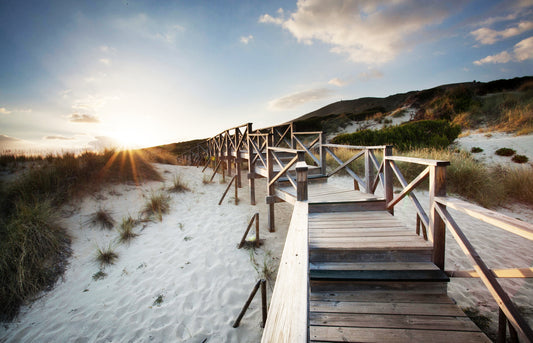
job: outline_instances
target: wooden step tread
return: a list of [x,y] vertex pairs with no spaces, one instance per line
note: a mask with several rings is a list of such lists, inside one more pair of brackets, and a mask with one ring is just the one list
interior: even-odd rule
[[327,291],[319,292],[311,292],[309,300],[313,301],[352,302],[367,302],[374,303],[378,302],[389,303],[409,303],[450,304],[455,304],[455,302],[446,294],[424,293],[418,290],[414,292],[408,292],[404,290],[400,291],[366,290],[362,291],[338,292]]
[[335,281],[379,281],[398,282],[405,281],[428,282],[433,282],[438,281],[445,282],[449,282],[449,277],[442,271],[438,269],[436,270],[321,270],[311,269],[309,273],[310,280]]
[[310,262],[310,270],[440,270],[433,262],[367,262],[363,263],[349,262]]

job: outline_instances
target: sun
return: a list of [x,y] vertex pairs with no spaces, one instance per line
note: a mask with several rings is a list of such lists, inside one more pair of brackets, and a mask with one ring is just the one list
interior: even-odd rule
[[147,130],[135,127],[125,127],[123,126],[116,129],[109,133],[109,136],[115,140],[120,148],[125,149],[134,149],[147,147],[157,145],[158,140],[156,136],[147,131]]

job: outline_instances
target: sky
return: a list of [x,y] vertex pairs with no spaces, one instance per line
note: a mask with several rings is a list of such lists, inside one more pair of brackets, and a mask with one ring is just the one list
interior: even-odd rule
[[370,96],[379,97],[451,83],[470,81],[484,81],[533,75],[533,0],[358,0],[188,1],[124,0],[58,1],[0,0],[0,152],[95,149],[111,145],[143,147],[214,136],[225,129],[250,122],[257,128],[283,123],[333,102]]

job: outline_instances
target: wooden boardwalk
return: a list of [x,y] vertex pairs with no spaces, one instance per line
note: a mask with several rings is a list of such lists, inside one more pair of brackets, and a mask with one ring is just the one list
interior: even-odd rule
[[[235,174],[235,187],[242,187],[241,173],[245,161],[249,167],[247,175],[251,204],[255,205],[255,178],[267,178],[268,229],[275,230],[274,207],[276,202],[284,201],[292,204],[294,209],[285,244],[262,338],[263,343],[277,342],[491,342],[447,295],[447,285],[451,274],[480,278],[499,306],[498,341],[533,342],[533,332],[497,280],[497,274],[523,278],[533,274],[533,268],[510,269],[495,271],[488,268],[448,211],[448,207],[533,241],[533,225],[446,196],[446,167],[450,162],[393,156],[391,146],[342,146],[325,143],[322,132],[294,132],[293,123],[252,131],[252,123],[227,130],[208,140],[205,147],[196,147],[196,154],[185,155],[183,160],[197,164],[204,160],[214,169],[211,181],[218,171],[222,176]],[[444,267],[447,228],[470,261],[475,271],[446,271]],[[417,226],[410,229],[393,216],[394,206],[405,197],[414,205]],[[354,180],[354,189],[344,189],[328,183],[328,178],[342,170]],[[429,184],[429,213],[424,210],[413,191],[426,179]],[[411,181],[405,179],[396,162],[416,164],[423,171]],[[360,176],[352,168],[352,163],[360,158],[364,160],[364,175]],[[338,165],[328,172],[328,158]],[[394,176],[401,187],[396,193],[393,188]],[[374,195],[379,183],[382,187],[383,195]],[[346,151],[353,151],[346,159]]]

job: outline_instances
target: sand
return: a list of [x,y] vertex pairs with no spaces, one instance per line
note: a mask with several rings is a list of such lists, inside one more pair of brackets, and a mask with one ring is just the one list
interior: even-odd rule
[[[56,284],[55,288],[27,307],[23,308],[15,322],[0,326],[0,341],[13,342],[148,342],[256,342],[260,340],[261,305],[259,295],[253,302],[238,328],[231,327],[259,276],[251,261],[253,251],[236,248],[251,217],[256,211],[260,211],[261,237],[266,239],[265,245],[256,251],[254,258],[261,266],[265,257],[268,264],[277,265],[276,260],[270,261],[266,252],[273,256],[280,256],[291,210],[288,204],[278,206],[278,231],[270,234],[266,228],[265,214],[266,206],[250,206],[246,187],[240,191],[241,202],[238,206],[234,205],[231,191],[221,206],[217,205],[226,185],[216,183],[204,185],[200,168],[157,165],[170,187],[174,175],[180,174],[192,191],[178,194],[171,193],[171,212],[160,222],[147,223],[136,230],[140,235],[129,244],[118,244],[116,230],[108,231],[85,224],[89,216],[100,207],[110,210],[117,222],[127,215],[137,216],[151,193],[159,190],[166,184],[154,181],[139,187],[132,185],[118,185],[104,190],[62,209],[63,223],[71,235],[73,254],[63,279]],[[95,260],[96,246],[107,247],[111,243],[120,257],[115,264],[104,269],[106,277],[96,281],[92,276],[100,270]],[[265,185],[258,188],[258,203],[263,204]],[[158,305],[156,300],[160,295],[163,301]]]

